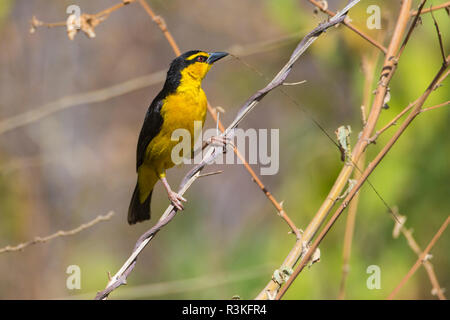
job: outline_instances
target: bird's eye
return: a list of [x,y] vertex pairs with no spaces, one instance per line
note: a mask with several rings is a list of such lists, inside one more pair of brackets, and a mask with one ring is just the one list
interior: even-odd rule
[[202,56],[198,56],[197,59],[198,62],[205,62],[206,61],[206,57]]

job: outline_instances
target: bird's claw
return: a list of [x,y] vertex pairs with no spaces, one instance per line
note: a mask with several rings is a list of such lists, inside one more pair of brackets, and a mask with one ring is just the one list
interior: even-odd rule
[[168,195],[169,199],[174,207],[178,209],[179,210],[184,210],[184,207],[182,203],[188,201],[183,197],[177,193],[173,191],[170,191]]
[[231,139],[228,138],[223,136],[212,136],[208,141],[207,143],[210,145],[214,146],[221,147],[224,149],[224,153],[226,153],[226,148],[228,144],[232,145]]

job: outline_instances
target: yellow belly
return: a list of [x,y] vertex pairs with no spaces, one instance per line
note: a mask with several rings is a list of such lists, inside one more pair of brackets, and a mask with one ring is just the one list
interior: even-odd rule
[[[194,144],[194,122],[199,120],[203,125],[206,117],[207,101],[204,91],[200,87],[179,91],[170,95],[165,100],[161,112],[163,119],[161,130],[156,137],[152,139],[146,150],[146,156],[144,162],[145,165],[151,167],[160,177],[165,175],[165,170],[174,166],[171,155],[173,147],[177,145],[180,141],[172,141],[171,137],[173,132],[178,129],[184,129],[189,131],[191,138],[191,152]],[[196,133],[195,138],[199,134]]]

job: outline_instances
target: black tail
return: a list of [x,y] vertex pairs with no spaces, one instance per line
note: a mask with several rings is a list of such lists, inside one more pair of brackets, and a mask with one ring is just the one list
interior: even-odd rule
[[129,208],[128,215],[128,222],[130,225],[139,222],[150,219],[151,211],[150,206],[152,194],[152,190],[146,200],[142,203],[140,202],[139,197],[139,188],[138,184],[136,184],[131,201]]

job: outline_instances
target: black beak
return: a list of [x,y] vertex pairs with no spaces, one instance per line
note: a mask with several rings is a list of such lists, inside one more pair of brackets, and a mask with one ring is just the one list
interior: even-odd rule
[[228,55],[228,53],[224,52],[216,52],[212,53],[209,53],[209,57],[206,62],[209,64],[212,64],[217,61]]

